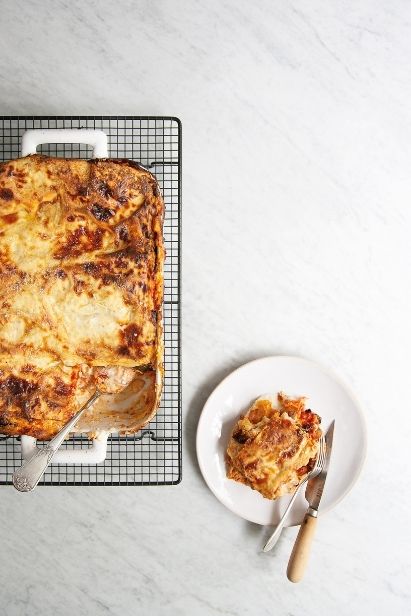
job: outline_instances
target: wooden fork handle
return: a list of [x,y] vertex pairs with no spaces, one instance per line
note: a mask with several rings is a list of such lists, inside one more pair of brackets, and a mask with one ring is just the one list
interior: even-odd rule
[[290,581],[295,583],[300,581],[304,574],[307,565],[312,542],[314,536],[317,523],[317,517],[313,517],[310,513],[306,513],[295,542],[288,565],[287,572],[287,576]]

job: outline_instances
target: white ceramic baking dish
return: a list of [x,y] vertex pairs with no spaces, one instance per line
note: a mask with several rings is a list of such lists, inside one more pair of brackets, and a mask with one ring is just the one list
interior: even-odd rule
[[[53,458],[53,464],[96,464],[104,461],[107,453],[107,439],[111,432],[127,432],[127,422],[130,415],[130,405],[134,406],[140,404],[144,410],[141,414],[141,428],[153,417],[158,405],[162,382],[162,313],[158,319],[158,344],[156,364],[151,373],[141,377],[143,384],[130,389],[129,400],[124,396],[118,401],[118,413],[123,415],[122,421],[114,417],[112,409],[109,414],[104,408],[99,411],[96,421],[84,426],[84,421],[80,420],[79,429],[80,433],[89,432],[92,436],[92,445],[87,448],[72,448],[60,449]],[[93,158],[108,158],[108,147],[107,136],[102,130],[78,129],[35,129],[26,131],[22,138],[22,156],[35,154],[38,145],[59,143],[70,144],[86,144],[93,147]],[[34,454],[37,444],[36,439],[30,436],[22,435],[21,440],[22,459],[28,459]],[[147,408],[147,399],[151,399],[154,390],[155,404]],[[151,392],[146,392],[151,387]]]

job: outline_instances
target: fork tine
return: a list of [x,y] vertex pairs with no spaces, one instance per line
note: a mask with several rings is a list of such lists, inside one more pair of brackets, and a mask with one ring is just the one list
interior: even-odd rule
[[325,462],[325,440],[323,435],[322,435],[319,441],[319,448],[316,460],[316,463],[314,468],[312,472],[318,473],[321,472]]
[[326,449],[325,438],[323,434],[321,437],[321,469],[322,469],[325,463],[326,457]]

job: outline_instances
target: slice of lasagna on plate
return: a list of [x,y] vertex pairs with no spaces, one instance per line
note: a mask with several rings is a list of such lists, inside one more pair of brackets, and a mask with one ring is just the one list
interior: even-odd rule
[[306,397],[291,398],[280,392],[277,396],[263,396],[257,399],[245,415],[238,420],[232,433],[226,453],[227,477],[242,483],[260,492],[264,498],[274,499],[293,491],[314,467],[319,445],[319,440],[322,434],[320,427],[320,416],[306,408]]

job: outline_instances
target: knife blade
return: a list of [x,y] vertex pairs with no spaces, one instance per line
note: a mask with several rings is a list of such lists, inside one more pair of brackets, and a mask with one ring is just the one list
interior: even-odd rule
[[320,473],[308,481],[305,493],[305,497],[309,505],[309,510],[312,509],[312,514],[316,515],[318,511],[324,488],[324,487],[328,472],[333,441],[335,422],[333,419],[325,435],[326,456],[323,468]]
[[309,505],[295,542],[288,565],[287,572],[288,579],[293,582],[298,582],[302,579],[308,560],[311,544],[314,536],[317,520],[318,510],[324,489],[324,485],[327,477],[332,449],[335,422],[333,419],[325,435],[326,458],[322,471],[315,477],[309,480],[306,489],[305,496]]

